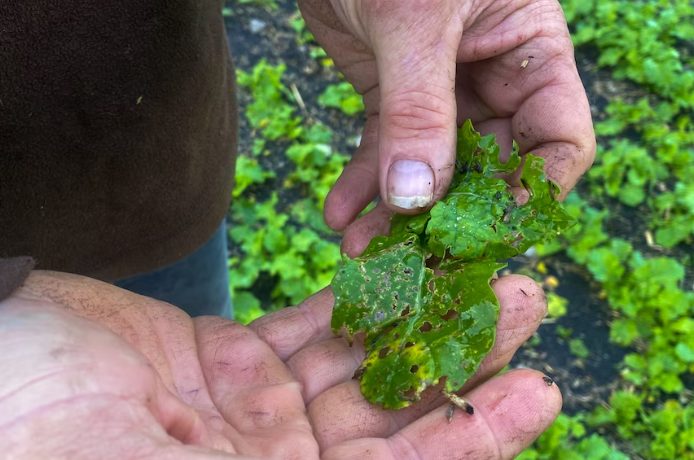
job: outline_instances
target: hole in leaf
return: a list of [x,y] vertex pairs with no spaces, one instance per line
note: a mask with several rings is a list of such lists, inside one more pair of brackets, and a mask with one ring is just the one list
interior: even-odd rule
[[424,333],[432,330],[432,326],[430,322],[426,321],[420,326],[419,331]]
[[405,316],[409,315],[410,311],[409,305],[408,307],[403,310],[400,315],[401,317],[405,317]]
[[445,314],[441,316],[442,319],[446,321],[449,321],[457,318],[458,316],[458,312],[453,309],[449,309]]
[[418,365],[413,365],[412,367],[411,365],[410,372],[414,374],[415,373],[418,371],[419,367]]
[[410,341],[409,341],[405,343],[404,348],[409,348],[415,345],[415,343]]
[[399,321],[393,321],[393,322],[384,327],[381,331],[381,334],[384,335],[388,333],[397,327],[399,323]]
[[360,379],[364,373],[365,369],[364,367],[359,367],[355,372],[353,376],[353,379]]
[[390,354],[391,350],[389,347],[383,347],[379,352],[378,357],[381,359],[383,359]]
[[413,272],[413,270],[411,268],[407,267],[403,269],[403,273],[407,275],[411,275]]

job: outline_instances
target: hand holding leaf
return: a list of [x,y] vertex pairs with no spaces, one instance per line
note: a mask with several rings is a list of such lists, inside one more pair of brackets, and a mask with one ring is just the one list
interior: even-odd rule
[[[505,265],[499,261],[522,253],[534,244],[555,236],[572,223],[556,198],[559,188],[544,176],[542,158],[528,154],[522,167],[521,181],[529,196],[526,204],[518,204],[505,181],[497,175],[512,172],[522,163],[516,147],[505,164],[498,160],[499,149],[492,136],[480,136],[468,120],[459,131],[456,170],[448,195],[426,213],[415,216],[397,216],[392,219],[390,235],[375,237],[361,256],[344,262],[332,283],[336,301],[332,321],[333,330],[342,330],[349,338],[364,332],[367,355],[360,371],[362,392],[369,401],[392,409],[405,407],[418,400],[425,389],[445,379],[443,388],[448,394],[458,390],[473,374],[494,343],[499,304],[489,284],[494,273]],[[443,272],[435,275],[434,268]]]

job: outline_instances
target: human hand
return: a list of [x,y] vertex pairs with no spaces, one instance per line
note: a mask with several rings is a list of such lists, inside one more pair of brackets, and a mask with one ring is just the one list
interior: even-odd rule
[[[589,105],[575,65],[572,44],[561,8],[557,0],[431,0],[298,0],[308,26],[346,77],[364,97],[367,117],[360,146],[325,201],[325,220],[333,229],[345,231],[343,250],[352,256],[359,254],[374,234],[387,232],[388,217],[392,211],[410,214],[420,212],[445,195],[452,176],[455,158],[456,125],[469,118],[482,134],[493,133],[507,155],[513,138],[517,141],[522,154],[530,151],[546,159],[545,169],[549,177],[560,185],[563,198],[592,163],[595,145]],[[373,212],[352,225],[360,211],[378,195],[383,199]],[[518,177],[509,179],[512,185],[518,185]]]
[[545,298],[540,288],[528,278],[517,276],[502,277],[493,284],[502,306],[496,346],[464,390],[475,411],[471,416],[459,410],[447,421],[448,403],[435,391],[428,392],[420,403],[398,412],[386,411],[367,404],[352,377],[364,354],[358,345],[351,347],[329,331],[332,297],[326,289],[300,305],[267,316],[246,327],[221,318],[203,317],[192,320],[177,308],[89,279],[60,273],[34,272],[23,287],[0,304],[0,449],[7,458],[157,458],[315,458],[334,459],[357,458],[511,458],[543,431],[558,413],[562,400],[556,385],[548,385],[539,372],[519,369],[491,379],[510,359],[516,348],[534,332],[545,312]]

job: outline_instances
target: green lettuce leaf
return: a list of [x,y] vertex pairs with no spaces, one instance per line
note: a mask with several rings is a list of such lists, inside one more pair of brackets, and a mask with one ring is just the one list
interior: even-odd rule
[[[362,392],[369,401],[391,409],[405,407],[418,400],[425,389],[442,382],[444,392],[451,393],[459,389],[475,372],[494,343],[499,304],[489,284],[495,272],[506,265],[498,262],[522,253],[535,244],[552,238],[572,224],[572,220],[557,201],[558,187],[545,177],[542,158],[529,154],[521,158],[515,145],[509,159],[503,164],[499,159],[499,148],[493,136],[480,136],[468,120],[458,131],[458,154],[455,173],[447,196],[425,213],[415,216],[395,216],[392,221],[390,235],[375,237],[362,255],[354,259],[345,258],[332,283],[335,301],[331,327],[351,340],[356,333],[363,333],[367,355],[359,372]],[[521,182],[529,197],[526,203],[519,205],[501,175],[512,173],[522,167]]]

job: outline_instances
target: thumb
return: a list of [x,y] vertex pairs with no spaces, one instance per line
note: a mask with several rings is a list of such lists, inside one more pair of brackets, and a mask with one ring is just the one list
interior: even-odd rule
[[400,1],[389,2],[367,2],[372,5],[368,22],[368,33],[377,62],[380,94],[379,117],[379,178],[381,195],[390,207],[397,212],[418,212],[446,194],[452,176],[455,162],[456,122],[455,76],[456,68],[456,56],[462,33],[462,21],[456,1]]

